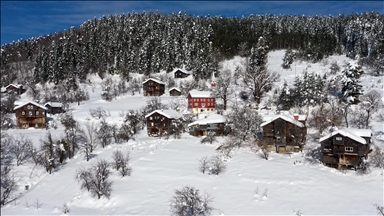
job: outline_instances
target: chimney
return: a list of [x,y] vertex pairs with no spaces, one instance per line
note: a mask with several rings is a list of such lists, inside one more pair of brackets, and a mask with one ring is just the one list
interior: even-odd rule
[[299,121],[299,114],[296,113],[293,115],[295,120],[298,121]]

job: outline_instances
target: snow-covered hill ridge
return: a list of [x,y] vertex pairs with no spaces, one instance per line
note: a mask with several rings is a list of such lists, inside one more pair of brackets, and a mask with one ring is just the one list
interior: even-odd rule
[[[148,137],[145,128],[127,142],[115,143],[103,148],[99,145],[95,151],[93,157],[87,162],[84,154],[79,153],[50,175],[41,167],[35,167],[29,160],[20,166],[13,166],[18,182],[17,199],[1,208],[1,215],[63,215],[63,205],[67,204],[70,210],[68,215],[170,215],[170,204],[175,190],[188,185],[211,194],[214,199],[211,205],[215,208],[212,215],[294,215],[300,212],[304,215],[376,215],[374,204],[383,205],[383,170],[373,169],[368,175],[357,175],[354,170],[342,171],[326,167],[305,157],[301,152],[287,155],[271,153],[269,160],[262,159],[259,153],[255,153],[246,148],[237,149],[232,157],[226,161],[227,168],[225,172],[217,176],[200,173],[198,169],[200,159],[205,156],[210,157],[218,153],[214,150],[226,137],[220,137],[212,144],[201,144],[199,138],[183,133],[181,139]],[[88,168],[103,158],[111,163],[114,150],[130,151],[132,171],[131,176],[121,177],[116,170],[111,169],[112,193],[110,199],[92,197],[88,190],[80,188],[80,183],[75,179],[76,173],[80,168]],[[92,86],[87,86],[91,100],[72,105],[74,118],[81,124],[99,121],[89,115],[90,108],[101,107],[108,112],[107,122],[118,124],[124,120],[119,113],[132,109],[136,110],[145,105],[148,98],[138,94],[127,94],[119,96],[110,102],[100,99],[101,88],[96,84],[102,82],[96,77],[92,77]],[[329,64],[325,61],[318,63],[294,62],[291,69],[286,70],[281,68],[284,50],[269,52],[268,69],[278,72],[282,78],[274,86],[281,87],[285,79],[291,86],[296,75],[302,74],[304,70],[322,74],[329,71]],[[22,134],[30,138],[36,147],[40,146],[40,140],[45,137],[47,130],[33,129],[12,129],[5,132],[17,136]],[[375,88],[384,98],[383,77],[371,76],[368,72],[360,78],[365,92]],[[373,142],[384,148],[383,124],[376,118],[372,120]],[[228,69],[234,71],[244,59],[238,57],[222,62],[222,70]],[[308,146],[319,146],[319,141],[314,137],[314,133],[311,128],[308,132]],[[64,128],[58,123],[58,129],[49,129],[54,138],[61,138]],[[350,60],[343,56],[330,56],[328,62],[336,60],[340,66]],[[273,94],[272,90],[263,98],[261,107],[271,105],[266,102]],[[174,99],[166,94],[160,97],[162,103],[166,104]],[[273,114],[276,108],[270,106],[271,110],[259,110],[261,115]],[[21,101],[31,100],[24,94]],[[58,122],[58,116],[51,117]],[[29,190],[25,190],[25,185],[29,185]]]

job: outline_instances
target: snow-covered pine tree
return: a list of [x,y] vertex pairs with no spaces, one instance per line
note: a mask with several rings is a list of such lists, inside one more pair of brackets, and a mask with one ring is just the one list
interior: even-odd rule
[[359,103],[359,97],[362,93],[362,85],[358,83],[361,76],[364,72],[361,66],[359,65],[354,61],[350,61],[347,65],[347,68],[343,71],[344,75],[342,82],[342,96],[344,101],[351,104],[355,104]]

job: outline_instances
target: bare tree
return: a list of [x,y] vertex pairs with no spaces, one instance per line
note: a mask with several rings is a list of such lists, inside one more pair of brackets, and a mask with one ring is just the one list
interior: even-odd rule
[[377,211],[377,215],[379,215],[384,216],[384,206],[382,206],[378,204],[374,204],[375,207]]
[[384,152],[380,147],[376,146],[374,146],[372,152],[370,154],[369,158],[369,162],[373,167],[384,168]]
[[103,196],[110,198],[110,197],[112,190],[112,184],[108,179],[108,178],[110,174],[109,165],[107,161],[103,160],[100,160],[95,164],[91,168],[87,170],[81,169],[77,172],[76,179],[78,179],[81,183],[82,181],[81,188],[85,188],[89,191],[95,196],[99,199]]
[[13,141],[11,146],[10,147],[10,152],[15,155],[17,167],[18,166],[21,165],[23,161],[24,161],[30,157],[30,152],[32,148],[33,145],[31,139],[30,139],[26,137],[22,134],[20,134],[20,136]]
[[47,172],[52,173],[52,169],[56,168],[56,164],[55,162],[56,156],[55,151],[56,153],[56,146],[55,141],[54,141],[50,132],[48,132],[45,139],[41,140],[41,147],[42,155],[40,163],[45,167]]
[[261,157],[264,159],[268,160],[269,158],[269,154],[268,147],[266,142],[261,142],[260,150],[261,154]]
[[0,174],[1,184],[1,191],[0,204],[4,206],[7,202],[8,203],[13,194],[17,188],[17,184],[14,173],[10,172],[12,171],[10,167],[8,166],[1,166]]
[[217,85],[215,89],[214,88],[214,93],[216,96],[217,97],[222,99],[223,101],[223,109],[225,110],[227,109],[227,105],[228,97],[232,92],[230,88],[230,84],[232,79],[232,75],[230,70],[225,70],[219,74],[221,75],[217,77],[216,81]]
[[123,177],[127,175],[130,175],[132,171],[132,169],[129,164],[130,156],[130,152],[127,152],[124,156],[123,153],[121,151],[117,150],[113,152],[114,166],[115,169],[120,172],[121,176]]
[[272,89],[274,82],[277,82],[280,78],[278,73],[274,72],[270,72],[269,70],[265,69],[262,67],[255,67],[254,69],[250,69],[244,72],[243,73],[243,81],[246,86],[251,90],[253,97],[254,101],[259,105],[261,101],[261,97]]
[[207,156],[206,156],[204,157],[199,160],[200,164],[199,167],[199,171],[203,173],[204,175],[205,173],[209,168],[209,161]]
[[96,133],[97,133],[97,137],[103,148],[110,144],[112,135],[111,126],[104,120],[106,119],[102,119],[102,121],[100,123],[99,129],[98,129]]
[[230,136],[226,138],[223,143],[219,144],[221,145],[216,148],[216,151],[222,155],[227,158],[230,158],[232,153],[233,149],[237,147],[237,148],[240,147],[240,143],[241,143],[239,140],[232,136]]
[[178,215],[198,216],[199,215],[210,215],[210,214],[214,208],[210,204],[213,200],[210,194],[205,193],[204,195],[199,195],[199,190],[193,187],[189,186],[185,186],[179,190],[176,189],[172,200],[171,201],[170,210],[173,214]]
[[257,137],[258,132],[261,132],[260,125],[262,123],[262,119],[261,117],[256,110],[246,107],[240,107],[236,106],[231,109],[233,110],[228,114],[226,125],[231,128],[230,129],[231,133],[237,138],[243,141],[254,139]]
[[97,145],[97,140],[96,127],[94,123],[86,123],[85,125],[84,136],[86,138],[86,142],[89,147],[89,150],[91,154],[96,147]]
[[90,108],[89,113],[90,111],[90,115],[94,118],[99,119],[105,118],[107,117],[107,113],[102,107],[98,107],[94,109]]
[[380,107],[382,107],[382,98],[381,94],[377,91],[376,90],[372,90],[362,96],[360,100],[361,100],[361,108],[366,111],[365,127],[368,128],[369,126],[369,122],[372,117],[373,114],[377,112]]
[[212,174],[217,175],[218,175],[226,170],[226,164],[224,163],[219,155],[215,155],[217,156],[213,156],[210,160],[210,166],[211,164],[210,170]]
[[13,158],[10,152],[11,148],[11,147],[13,144],[14,140],[13,136],[12,136],[7,133],[2,131],[0,134],[1,136],[0,155],[0,160],[2,165],[8,165],[12,163]]

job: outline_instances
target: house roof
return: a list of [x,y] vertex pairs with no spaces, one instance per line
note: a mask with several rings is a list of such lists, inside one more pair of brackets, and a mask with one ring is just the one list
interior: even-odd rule
[[181,118],[182,116],[181,114],[174,110],[156,110],[146,115],[145,118],[146,118],[154,114],[154,113],[158,113],[170,119],[171,119]]
[[268,124],[269,124],[274,121],[280,118],[280,119],[284,119],[283,120],[291,123],[299,127],[305,127],[305,125],[300,122],[295,120],[293,117],[294,116],[282,115],[274,115],[270,116],[264,116],[263,118],[264,122],[259,126],[263,127]]
[[179,68],[177,68],[172,71],[174,73],[178,71],[182,72],[186,74],[190,74],[192,73]]
[[20,105],[15,107],[14,110],[20,109],[21,108],[28,104],[32,104],[45,110],[47,110],[47,108],[37,103],[32,101],[27,101],[29,102],[26,102]]
[[169,91],[173,90],[177,90],[177,91],[181,92],[181,90],[175,87],[171,88]]
[[197,124],[201,125],[204,125],[218,123],[225,123],[226,121],[226,117],[222,115],[216,114],[209,114],[211,115],[207,115],[206,118],[203,118],[195,121],[187,125],[189,126],[187,127],[192,126]]
[[360,129],[347,128],[343,129],[337,130],[327,135],[320,138],[319,141],[320,142],[321,142],[330,138],[338,134],[342,135],[343,136],[348,137],[362,144],[366,144],[366,140],[363,138],[361,137],[371,137],[371,130],[367,129]]
[[211,91],[205,91],[191,90],[189,93],[190,96],[191,94],[191,97],[196,98],[214,98],[210,95],[212,94]]
[[155,82],[160,84],[164,84],[165,86],[165,83],[159,80],[152,78],[150,78],[146,80],[141,84],[144,84],[149,81],[151,80]]
[[16,88],[19,88],[23,86],[24,85],[18,84],[10,84],[4,88],[8,89],[7,88],[12,86]]
[[43,105],[45,106],[50,105],[52,107],[62,107],[63,104],[58,102],[47,102],[47,103]]

